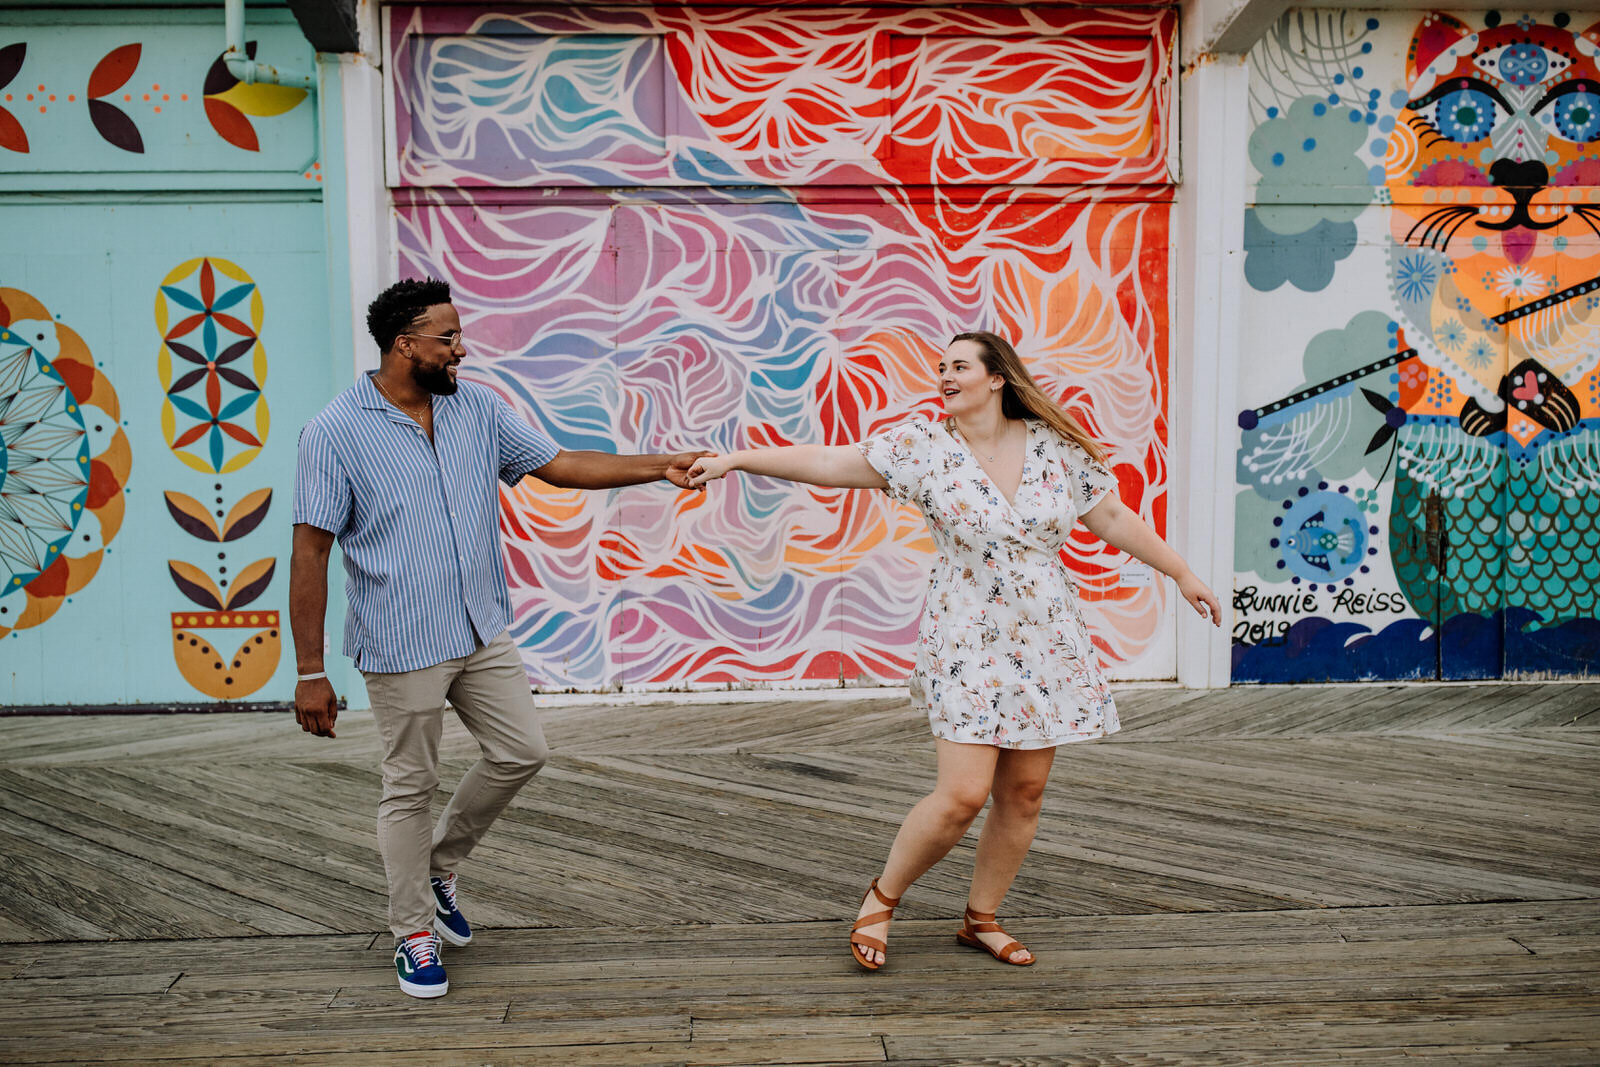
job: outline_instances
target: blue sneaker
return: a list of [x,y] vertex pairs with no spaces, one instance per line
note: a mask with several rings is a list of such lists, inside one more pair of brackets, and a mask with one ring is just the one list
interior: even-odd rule
[[472,941],[472,929],[458,907],[456,896],[456,875],[453,873],[444,878],[434,877],[430,879],[436,905],[434,929],[444,940],[457,947],[464,947]]
[[418,998],[433,998],[445,995],[448,990],[447,975],[440,959],[438,939],[430,931],[420,931],[397,942],[394,959],[399,986],[405,993]]

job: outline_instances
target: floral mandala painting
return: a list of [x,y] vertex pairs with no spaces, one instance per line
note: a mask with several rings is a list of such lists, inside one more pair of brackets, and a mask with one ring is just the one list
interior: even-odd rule
[[56,321],[40,300],[21,290],[0,287],[0,579],[0,636],[46,622],[71,596],[89,585],[124,518],[124,490],[131,468],[131,449],[120,425],[120,405],[109,380],[96,367],[87,345],[74,330]]
[[253,280],[238,266],[225,260],[201,257],[181,264],[163,279],[155,303],[155,319],[163,340],[157,369],[166,398],[162,410],[162,429],[167,444],[186,465],[203,472],[227,473],[245,466],[261,452],[269,426],[269,411],[260,391],[267,370],[266,355],[258,336],[264,314],[261,295]]

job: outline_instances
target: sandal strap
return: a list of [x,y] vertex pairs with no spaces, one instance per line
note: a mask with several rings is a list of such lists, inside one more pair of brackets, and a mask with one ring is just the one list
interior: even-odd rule
[[1029,952],[1019,941],[1011,940],[1004,946],[997,950],[990,948],[989,951],[998,958],[1010,962],[1010,956],[1017,951]]
[[996,918],[996,912],[982,913],[978,912],[967,906],[964,913],[965,918],[982,922],[994,922]]
[[974,923],[968,922],[965,928],[971,933],[984,933],[995,932],[1004,933],[1006,932],[998,922],[989,921],[985,922]]
[[863,947],[870,948],[886,953],[887,947],[882,940],[865,935],[853,933],[850,939],[851,944]]
[[887,922],[892,919],[892,912],[886,910],[860,917],[856,920],[851,929],[855,931],[865,927]]
[[894,898],[890,898],[884,895],[878,888],[878,879],[874,878],[869,887],[869,892],[878,899],[878,901],[891,910],[897,906],[902,898],[898,897]]

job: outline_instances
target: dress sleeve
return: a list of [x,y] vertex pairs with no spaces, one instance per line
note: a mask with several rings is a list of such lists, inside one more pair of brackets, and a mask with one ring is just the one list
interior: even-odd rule
[[1061,452],[1069,476],[1076,488],[1075,501],[1078,514],[1082,515],[1094,508],[1107,493],[1116,491],[1118,487],[1116,476],[1106,466],[1095,460],[1079,445],[1070,441],[1063,441]]
[[920,492],[924,480],[931,468],[931,452],[928,423],[918,420],[899,424],[859,442],[857,447],[867,461],[888,483],[886,492],[897,501],[911,503]]

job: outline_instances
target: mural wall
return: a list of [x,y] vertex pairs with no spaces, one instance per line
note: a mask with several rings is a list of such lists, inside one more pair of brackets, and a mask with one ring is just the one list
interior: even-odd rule
[[1251,53],[1253,205],[1246,213],[1245,305],[1237,475],[1234,679],[1259,681],[1593,674],[1600,670],[1600,106],[1600,24],[1592,13],[1355,13],[1306,9],[1290,13]]
[[[1161,530],[1166,508],[1172,14],[1158,9],[704,8],[583,5],[538,11],[397,5],[386,9],[394,136],[390,163],[402,275],[434,274],[452,282],[469,341],[463,373],[496,389],[567,448],[644,451],[856,440],[905,418],[938,416],[931,366],[954,331],[990,327],[1010,336],[1046,382],[1113,450],[1124,499]],[[874,492],[825,490],[738,477],[699,497],[644,486],[608,494],[561,492],[526,482],[503,495],[517,639],[534,684],[547,687],[896,683],[908,673],[931,548],[920,516]],[[1123,569],[1124,560],[1085,534],[1066,549],[1102,652],[1123,676],[1173,676],[1172,608],[1166,591]]]
[[[0,37],[0,215],[10,252],[0,271],[0,706],[174,704],[291,699],[293,680],[278,621],[286,598],[287,500],[294,467],[295,430],[333,394],[335,369],[328,351],[327,276],[316,104],[305,91],[237,83],[221,64],[221,8],[213,12],[129,11],[13,12]],[[252,10],[252,44],[278,65],[310,67],[313,55],[287,13]]]

